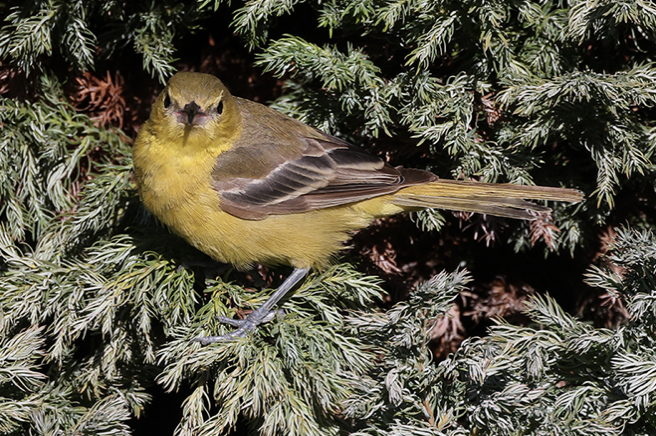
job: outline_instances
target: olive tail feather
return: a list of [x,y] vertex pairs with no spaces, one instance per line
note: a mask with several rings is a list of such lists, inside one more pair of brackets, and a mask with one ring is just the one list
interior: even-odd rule
[[497,216],[529,220],[535,220],[540,213],[550,212],[551,208],[525,200],[543,200],[562,201],[574,203],[582,201],[584,197],[583,192],[572,189],[508,184],[492,184],[468,181],[444,180],[440,179],[426,184],[411,186],[403,189],[393,196],[392,202],[398,206],[414,208],[435,208],[456,211],[472,212]]

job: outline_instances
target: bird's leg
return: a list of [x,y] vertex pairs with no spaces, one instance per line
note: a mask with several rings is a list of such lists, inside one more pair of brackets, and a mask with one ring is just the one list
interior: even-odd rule
[[255,329],[258,325],[271,320],[275,313],[272,309],[274,305],[280,301],[287,293],[291,291],[300,280],[307,275],[309,269],[305,268],[296,268],[264,304],[254,311],[244,320],[236,320],[225,317],[218,317],[219,321],[237,327],[237,330],[221,336],[211,336],[194,339],[194,341],[199,342],[204,345],[217,342],[226,341],[245,336],[250,331]]

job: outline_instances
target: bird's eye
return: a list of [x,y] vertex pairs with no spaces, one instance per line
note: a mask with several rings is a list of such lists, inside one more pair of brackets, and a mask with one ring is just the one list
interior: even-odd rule
[[168,91],[164,100],[164,106],[165,110],[166,108],[167,110],[171,103],[170,95],[169,97]]
[[216,110],[219,115],[221,115],[223,111],[223,100],[222,102],[221,100],[217,106]]

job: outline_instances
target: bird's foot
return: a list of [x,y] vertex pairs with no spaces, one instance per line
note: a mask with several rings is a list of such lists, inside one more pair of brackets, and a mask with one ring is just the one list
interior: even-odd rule
[[256,329],[259,325],[270,321],[281,311],[273,310],[267,312],[258,310],[252,312],[246,319],[238,320],[222,316],[217,317],[219,322],[237,327],[237,329],[225,335],[201,337],[193,340],[193,342],[199,342],[203,345],[207,345],[211,343],[230,341],[236,339],[244,337],[249,332]]
[[269,321],[276,315],[277,311],[272,310],[273,306],[293,288],[308,272],[308,268],[296,268],[264,304],[254,311],[244,320],[236,320],[225,317],[218,317],[219,321],[237,327],[237,329],[225,335],[203,337],[194,339],[193,342],[200,342],[203,346],[212,343],[228,341],[243,337],[249,332],[257,328],[258,325]]

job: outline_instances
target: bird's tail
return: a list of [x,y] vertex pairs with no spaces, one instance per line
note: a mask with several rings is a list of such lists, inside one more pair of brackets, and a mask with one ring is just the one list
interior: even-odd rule
[[438,179],[429,183],[407,187],[394,194],[391,200],[393,204],[403,207],[414,208],[436,208],[457,211],[473,212],[498,216],[530,220],[536,219],[537,213],[551,211],[548,207],[525,200],[543,200],[562,201],[574,203],[582,201],[584,197],[583,193],[573,189],[507,184],[492,184],[469,181],[462,181]]

